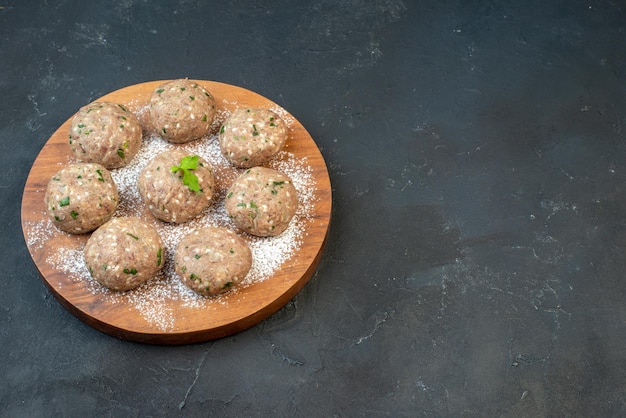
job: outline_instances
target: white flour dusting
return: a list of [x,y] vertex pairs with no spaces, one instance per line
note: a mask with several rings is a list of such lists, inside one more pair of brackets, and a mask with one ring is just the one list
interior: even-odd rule
[[[155,155],[176,147],[157,136],[145,136],[140,150],[128,166],[111,170],[120,198],[115,216],[139,216],[151,222],[157,229],[165,245],[165,261],[163,270],[153,279],[138,288],[124,293],[112,292],[92,279],[84,263],[83,248],[69,248],[57,247],[45,260],[54,269],[65,273],[68,278],[86,283],[86,289],[111,304],[123,302],[131,306],[139,312],[146,322],[164,332],[174,329],[176,319],[170,307],[172,302],[185,307],[203,309],[228,305],[229,301],[235,302],[248,285],[271,278],[280,267],[300,249],[307,221],[312,218],[316,197],[315,193],[316,183],[306,158],[299,158],[284,150],[267,166],[283,172],[291,178],[299,196],[299,209],[285,232],[277,237],[263,238],[240,234],[248,242],[253,256],[253,263],[249,274],[240,286],[223,295],[208,297],[201,296],[186,287],[178,278],[174,271],[174,248],[183,237],[195,229],[207,226],[221,226],[236,230],[225,211],[224,200],[226,189],[243,170],[232,167],[222,155],[216,134],[190,143],[177,146],[199,155],[209,163],[214,170],[217,185],[223,185],[214,191],[213,204],[198,218],[183,224],[170,224],[143,216],[143,203],[137,188],[137,179],[140,172]],[[42,247],[48,239],[61,234],[71,238],[71,235],[58,230],[47,217],[30,226],[27,242],[30,247]],[[226,110],[216,113],[214,126],[219,126],[230,115]],[[289,127],[294,121],[282,108],[271,109],[282,116]],[[145,108],[139,108],[136,113],[145,112]]]

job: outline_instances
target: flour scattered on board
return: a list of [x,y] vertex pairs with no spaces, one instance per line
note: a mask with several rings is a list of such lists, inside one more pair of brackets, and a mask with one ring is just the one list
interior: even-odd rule
[[[184,236],[195,229],[207,226],[220,226],[237,230],[225,211],[224,200],[227,187],[244,170],[233,168],[221,154],[217,135],[213,135],[179,146],[204,158],[214,169],[217,184],[224,185],[215,191],[212,204],[200,217],[183,224],[170,224],[142,216],[143,204],[136,185],[139,173],[155,155],[176,147],[157,136],[145,136],[141,149],[128,166],[110,171],[121,196],[115,216],[140,216],[152,223],[157,229],[165,245],[165,262],[163,270],[153,279],[138,288],[124,293],[112,292],[92,279],[85,265],[83,255],[83,243],[78,249],[71,245],[58,247],[48,253],[46,261],[53,269],[64,272],[71,280],[84,282],[87,290],[111,304],[125,303],[137,310],[147,323],[163,332],[174,329],[176,319],[171,307],[171,302],[190,308],[207,309],[223,307],[231,301],[235,303],[247,286],[271,278],[301,247],[307,224],[313,218],[313,211],[317,198],[315,194],[316,185],[311,168],[306,159],[298,158],[285,148],[268,166],[283,172],[291,178],[299,196],[299,209],[285,232],[276,237],[263,238],[240,234],[248,242],[253,256],[253,263],[249,274],[240,286],[220,296],[202,297],[186,287],[175,274],[173,260],[175,247]],[[65,235],[70,243],[72,236],[58,230],[47,217],[33,224],[26,239],[29,246],[42,248],[50,238]],[[230,115],[226,110],[217,113],[214,125],[218,126]],[[294,121],[283,109],[275,108],[290,128]],[[137,114],[145,113],[146,107],[135,110]]]

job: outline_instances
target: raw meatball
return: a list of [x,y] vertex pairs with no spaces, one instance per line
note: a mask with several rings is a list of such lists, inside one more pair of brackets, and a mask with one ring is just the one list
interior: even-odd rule
[[284,145],[288,135],[287,125],[278,115],[270,110],[260,109],[236,109],[225,122],[220,131],[219,140],[221,151],[228,161],[237,167],[246,168],[262,165],[276,155]]
[[173,149],[162,153],[153,158],[140,173],[138,180],[138,189],[150,212],[157,218],[167,222],[183,223],[197,216],[212,203],[214,180],[214,175],[210,166],[205,160],[182,149]]
[[62,230],[70,233],[77,234],[90,232],[106,222],[113,216],[118,204],[118,191],[109,171],[100,164],[92,163],[74,163],[60,170],[49,180],[45,195],[45,202],[48,214],[53,223]]
[[162,268],[165,255],[163,243],[155,227],[138,218],[132,217],[125,217],[121,218],[114,218],[93,232],[86,245],[84,251],[85,262],[92,277],[104,286],[116,291],[125,291],[135,288],[146,281],[154,277],[158,271]]
[[185,79],[171,81],[160,86],[153,92],[150,101],[150,116],[155,131],[165,139],[173,143],[185,143],[202,137],[208,134],[216,110],[214,98],[205,88],[195,82]]
[[252,256],[250,248],[244,240],[232,231],[225,228],[215,227],[207,227],[202,229],[194,231],[183,238],[177,247],[175,257],[175,271],[181,277],[184,284],[196,292],[203,295],[213,295],[225,292],[237,285],[247,276],[252,264]]
[[263,167],[254,167],[247,170],[235,180],[229,189],[225,201],[225,206],[229,216],[241,230],[256,236],[275,236],[280,234],[286,229],[297,210],[298,202],[297,192],[289,177],[279,171]]
[[101,164],[109,169],[126,166],[137,153],[142,141],[142,127],[136,116],[120,104],[105,102],[96,102],[81,108],[73,118],[69,133],[69,144],[71,151],[76,158],[84,162],[93,162]]

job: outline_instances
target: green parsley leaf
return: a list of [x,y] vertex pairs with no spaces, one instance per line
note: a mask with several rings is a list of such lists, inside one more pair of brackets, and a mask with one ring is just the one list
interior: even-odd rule
[[185,157],[181,159],[180,165],[171,167],[171,172],[175,173],[182,170],[182,178],[183,184],[187,186],[192,191],[197,192],[201,191],[199,183],[198,178],[193,172],[193,170],[197,169],[199,164],[199,155],[191,155]]
[[66,206],[70,204],[70,198],[71,197],[67,196],[60,200],[59,205],[61,207]]

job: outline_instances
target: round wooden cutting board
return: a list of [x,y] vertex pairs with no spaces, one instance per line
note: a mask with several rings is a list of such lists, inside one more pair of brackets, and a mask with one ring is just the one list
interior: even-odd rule
[[[315,142],[301,124],[291,115],[275,103],[254,92],[236,86],[210,81],[194,80],[206,88],[215,97],[218,114],[226,115],[237,108],[248,107],[272,109],[288,120],[289,136],[284,148],[294,161],[302,161],[310,173],[314,190],[310,215],[303,221],[304,229],[297,249],[267,278],[250,284],[218,297],[206,298],[194,295],[183,297],[176,293],[154,292],[158,297],[149,299],[141,297],[142,288],[123,293],[115,293],[101,287],[87,275],[76,274],[76,267],[64,267],[62,256],[81,252],[90,234],[72,235],[58,231],[47,219],[44,196],[48,181],[62,166],[75,161],[67,143],[71,118],[61,125],[46,143],[34,162],[24,188],[21,212],[22,227],[26,243],[33,260],[44,281],[58,300],[71,312],[90,326],[118,338],[152,344],[184,344],[201,342],[232,335],[255,325],[284,306],[303,287],[313,274],[320,260],[328,231],[331,213],[331,185],[325,162]],[[142,83],[117,90],[98,99],[124,105],[137,114],[146,131],[144,138],[152,134],[146,110],[151,93],[167,80]],[[166,277],[170,287],[176,287],[176,277]],[[142,216],[147,219],[151,216],[145,209]]]

